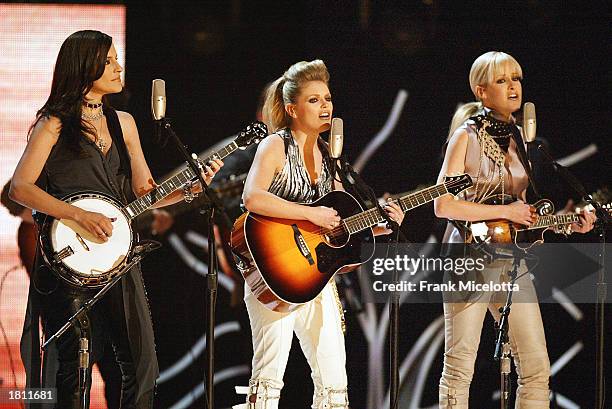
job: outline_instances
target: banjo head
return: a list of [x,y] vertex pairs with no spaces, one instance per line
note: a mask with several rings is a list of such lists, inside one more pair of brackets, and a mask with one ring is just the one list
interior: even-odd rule
[[50,223],[48,238],[52,253],[52,263],[61,277],[72,284],[89,287],[97,287],[105,284],[121,271],[121,267],[126,263],[132,247],[133,235],[129,219],[122,210],[122,206],[113,199],[101,194],[88,193],[74,195],[65,201],[84,210],[100,213],[114,220],[112,234],[106,242],[84,229],[74,221],[63,219],[55,219]]

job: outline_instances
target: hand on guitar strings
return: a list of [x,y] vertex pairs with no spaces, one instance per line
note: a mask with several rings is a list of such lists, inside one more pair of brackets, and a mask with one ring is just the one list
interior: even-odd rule
[[524,225],[529,226],[537,221],[536,209],[532,206],[521,201],[522,200],[518,200],[508,205],[503,205],[505,208],[505,214],[504,218],[516,223]]
[[388,198],[386,203],[382,205],[383,209],[384,209],[391,219],[399,225],[401,225],[403,221],[405,215],[398,203],[391,198]]
[[112,236],[113,227],[112,222],[116,221],[116,218],[109,218],[102,214],[79,209],[75,218],[76,222],[90,233],[105,242],[108,241],[108,237]]
[[[571,223],[571,232],[586,233],[592,230],[597,219],[595,213],[585,208],[584,208],[579,212],[580,222],[578,223]],[[572,213],[576,212],[576,206],[573,200],[569,199],[564,208],[559,214],[563,214]]]
[[329,229],[332,229],[339,226],[341,219],[336,210],[332,208],[324,206],[318,206],[316,207],[305,207],[306,215],[306,219],[312,223],[321,227]]
[[[202,176],[207,185],[211,183],[214,176],[221,168],[225,164],[219,159],[214,159],[203,166]],[[194,192],[197,193],[202,193],[202,186],[198,183],[195,187]]]
[[580,223],[573,223],[571,226],[573,232],[586,233],[592,230],[597,219],[596,215],[592,212],[588,210],[584,209],[579,214],[580,219]]

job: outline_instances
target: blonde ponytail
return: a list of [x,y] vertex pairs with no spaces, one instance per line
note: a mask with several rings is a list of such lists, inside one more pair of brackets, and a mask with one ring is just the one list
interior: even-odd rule
[[459,127],[469,118],[475,115],[480,112],[483,108],[482,103],[478,101],[463,104],[458,106],[453,116],[450,124],[447,142]]
[[283,99],[283,92],[284,76],[274,81],[267,89],[264,104],[262,110],[262,115],[270,133],[274,133],[279,129],[287,126],[289,121],[288,116],[285,110]]
[[329,74],[327,68],[322,60],[314,60],[312,61],[301,61],[292,65],[284,74],[284,75],[273,82],[267,89],[265,101],[262,111],[266,124],[271,133],[275,132],[279,129],[289,126],[291,122],[291,118],[287,113],[285,109],[285,105],[291,103],[295,103],[302,86],[309,81],[321,81],[327,84],[329,83]]

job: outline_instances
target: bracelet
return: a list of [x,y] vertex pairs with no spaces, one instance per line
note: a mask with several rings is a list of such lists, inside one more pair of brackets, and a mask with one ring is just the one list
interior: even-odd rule
[[562,225],[556,226],[553,230],[556,232],[554,233],[562,234],[567,237],[568,236],[572,234],[572,228],[571,224],[566,224],[568,225]]
[[192,190],[193,185],[192,182],[187,182],[183,187],[183,194],[185,202],[189,203],[193,201],[193,199],[198,197],[200,193],[194,193]]

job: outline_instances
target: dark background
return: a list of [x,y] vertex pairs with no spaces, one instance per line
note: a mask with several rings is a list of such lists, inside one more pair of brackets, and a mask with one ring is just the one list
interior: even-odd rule
[[[345,125],[345,153],[353,161],[385,121],[398,90],[407,89],[410,95],[396,130],[361,174],[377,193],[406,191],[435,181],[440,163],[440,154],[456,104],[473,100],[467,78],[473,60],[485,51],[498,50],[514,55],[524,69],[523,100],[536,103],[539,136],[547,138],[554,156],[561,157],[596,142],[601,153],[571,168],[591,192],[609,183],[610,77],[610,11],[606,2],[523,1],[511,2],[489,1],[225,1],[127,1],[126,109],[135,116],[148,162],[158,180],[182,162],[171,146],[163,147],[153,139],[150,112],[151,81],[157,77],[166,80],[168,116],[173,119],[174,128],[193,152],[198,152],[232,134],[254,118],[257,101],[263,86],[299,60],[324,59],[329,69],[336,116],[343,117]],[[146,279],[153,311],[161,369],[182,356],[204,330],[204,278],[190,273],[168,253],[160,253],[150,264]],[[552,362],[577,340],[585,341],[584,351],[554,378],[553,387],[583,407],[593,407],[594,376],[593,305],[584,305],[585,320],[575,323],[556,305],[542,305]],[[349,314],[347,343],[350,396],[353,408],[365,407],[367,347],[354,315]],[[489,358],[492,352],[492,322],[486,322],[472,390],[474,408],[494,407],[490,393],[499,386],[496,368]],[[308,369],[300,352],[295,350],[285,376],[284,407],[309,407],[312,388]],[[402,307],[402,357],[426,325],[441,313],[441,305],[410,305]],[[157,407],[168,407],[202,380],[203,365],[194,366],[158,389]],[[218,367],[250,362],[248,328],[246,335],[221,339],[218,346]],[[436,226],[431,204],[408,215],[405,228],[412,240],[425,240]],[[233,384],[246,384],[247,377],[220,384],[216,392],[219,407],[227,407],[241,400],[233,392]],[[435,403],[442,355],[429,376],[423,407]],[[541,188],[562,205],[571,194],[558,186],[554,177],[548,177]],[[227,306],[227,294],[220,292],[219,321],[234,319],[236,313]],[[195,218],[182,222],[193,226]]]
[[[152,78],[166,79],[169,116],[174,119],[174,127],[193,151],[199,152],[251,122],[262,87],[282,74],[295,61],[322,58],[329,68],[336,115],[345,121],[345,153],[354,160],[373,135],[383,126],[399,88],[408,90],[410,96],[395,132],[364,169],[363,176],[379,193],[404,191],[435,182],[440,163],[440,153],[456,103],[474,100],[467,80],[472,61],[485,51],[502,50],[514,56],[524,68],[523,101],[533,101],[537,108],[539,136],[547,137],[555,157],[562,157],[594,142],[603,153],[571,168],[591,191],[609,182],[609,162],[610,16],[606,8],[593,2],[572,4],[559,1],[489,2],[421,1],[330,1],[132,2],[128,1],[126,83],[131,96],[128,109],[136,116],[148,162],[156,175],[166,174],[181,161],[171,148],[161,148],[151,139],[150,86]],[[579,339],[586,343],[583,352],[554,378],[553,387],[583,407],[593,407],[593,307],[585,304],[586,319],[575,324],[557,305],[542,305],[552,362]],[[159,308],[175,278],[162,282],[163,293],[154,289],[155,278],[149,286],[162,366],[175,360],[203,330],[203,279],[191,276],[193,281],[177,283],[172,299],[186,304],[182,310]],[[366,385],[366,345],[354,315],[349,314],[347,344],[350,396],[353,408],[365,407]],[[496,367],[491,361],[493,330],[490,318],[486,323],[472,391],[474,408],[494,407],[490,393],[499,387]],[[309,370],[298,348],[294,348],[285,379],[283,407],[308,407],[311,397]],[[402,307],[402,357],[425,326],[442,312],[439,305],[410,305]],[[159,387],[158,407],[166,407],[194,385],[202,367],[190,367],[191,373]],[[218,367],[249,360],[247,328],[246,340],[221,338],[218,348]],[[431,233],[434,216],[430,205],[407,216],[409,234],[413,240],[424,240]],[[442,356],[430,374],[422,406],[434,404]],[[231,391],[236,379],[217,387],[217,402],[224,407],[241,400]],[[551,180],[545,180],[543,190],[554,192],[558,206],[568,197]],[[225,307],[221,292],[219,320],[231,319],[233,312]],[[175,333],[164,324],[182,322],[183,331]],[[237,345],[247,353],[229,353]]]

